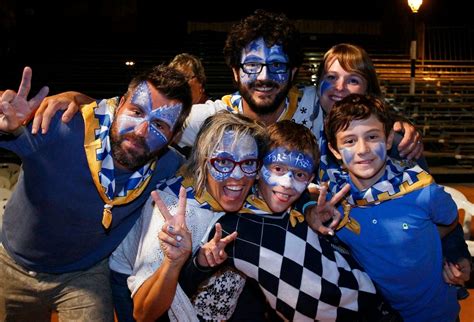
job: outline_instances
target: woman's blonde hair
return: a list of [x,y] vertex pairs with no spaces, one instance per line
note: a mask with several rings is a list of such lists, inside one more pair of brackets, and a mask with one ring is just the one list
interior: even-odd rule
[[195,190],[197,196],[201,195],[205,189],[208,172],[208,161],[212,154],[217,148],[218,144],[222,141],[225,131],[233,131],[235,134],[235,143],[238,143],[244,135],[249,135],[255,139],[258,149],[258,156],[260,160],[263,155],[263,150],[267,144],[267,133],[262,123],[251,119],[243,115],[229,112],[224,110],[217,113],[207,118],[204,122],[198,134],[189,159],[184,171],[184,175],[195,178]]
[[201,61],[198,57],[187,53],[183,53],[176,55],[173,59],[169,64],[169,66],[173,67],[179,70],[186,69],[187,73],[191,72],[193,74],[185,76],[190,77],[195,76],[201,85],[205,88],[206,82],[206,77],[205,70]]

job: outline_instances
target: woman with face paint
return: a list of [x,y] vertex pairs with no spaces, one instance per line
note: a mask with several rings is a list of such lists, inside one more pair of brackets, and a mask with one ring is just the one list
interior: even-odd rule
[[[168,321],[168,317],[182,321],[198,321],[198,316],[208,319],[229,319],[234,311],[238,298],[245,284],[245,279],[241,275],[231,271],[216,277],[213,281],[214,285],[220,285],[228,290],[227,302],[223,306],[222,299],[214,302],[209,300],[209,293],[194,296],[191,304],[186,291],[193,292],[197,285],[185,285],[196,281],[178,280],[181,269],[193,251],[199,247],[202,238],[210,225],[214,228],[214,222],[226,212],[236,212],[240,210],[253,184],[260,166],[259,156],[266,140],[266,133],[261,125],[243,116],[226,112],[221,112],[208,119],[201,130],[189,161],[177,177],[161,184],[145,207],[139,220],[125,240],[116,251],[119,257],[125,258],[133,267],[133,272],[127,281],[133,297],[135,319]],[[220,258],[216,265],[227,258],[223,248],[237,237],[235,233],[221,239],[222,228],[218,223],[215,227],[216,232],[211,242],[219,244]],[[153,199],[157,206],[153,207]]]
[[351,94],[334,105],[326,120],[325,129],[329,142],[329,147],[336,158],[342,161],[346,170],[335,177],[329,182],[329,189],[333,192],[339,191],[347,182],[351,185],[350,193],[346,200],[351,207],[349,215],[352,225],[347,225],[338,231],[337,235],[351,250],[354,256],[366,271],[386,299],[402,316],[404,321],[455,321],[459,311],[455,287],[442,280],[443,260],[439,235],[443,236],[457,225],[457,208],[449,194],[440,186],[436,184],[431,176],[414,162],[410,163],[398,161],[386,156],[391,143],[393,121],[389,107],[381,99],[359,94]]
[[[227,264],[231,265],[258,282],[270,305],[282,319],[291,321],[314,320],[337,320],[358,321],[364,317],[374,321],[381,316],[377,309],[381,301],[370,279],[340,245],[335,245],[311,230],[301,214],[292,208],[293,203],[297,200],[314,177],[314,171],[318,163],[319,155],[315,137],[309,129],[290,121],[280,121],[268,127],[270,141],[259,175],[259,180],[244,207],[238,214],[228,214],[218,219],[224,232],[238,231],[238,238],[226,249],[228,256]],[[217,253],[208,245],[202,246],[209,255],[201,257],[201,251],[195,258],[201,266],[215,266],[206,264],[206,259]],[[335,196],[331,202],[335,202],[339,196]]]
[[[334,46],[326,52],[319,66],[317,73],[317,84],[320,112],[327,114],[335,103],[351,93],[366,94],[381,97],[382,95],[375,69],[373,64],[366,51],[362,48],[351,44],[343,43]],[[398,147],[394,147],[391,152],[394,157],[399,159],[404,158],[410,159],[419,158],[418,163],[427,169],[426,160],[422,159],[423,146],[421,142],[422,137],[410,123],[400,121],[395,123],[394,130],[397,131],[403,129],[406,133],[407,140],[397,133],[397,142],[404,147],[398,151]],[[410,139],[413,135],[414,139]]]

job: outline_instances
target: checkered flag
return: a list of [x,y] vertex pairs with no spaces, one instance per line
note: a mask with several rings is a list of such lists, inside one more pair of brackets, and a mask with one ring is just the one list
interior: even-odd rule
[[232,265],[249,277],[255,279],[259,284],[271,306],[282,318],[292,321],[356,321],[368,309],[373,310],[380,301],[372,281],[348,253],[335,246],[328,240],[312,231],[305,222],[291,226],[288,214],[278,215],[234,214],[224,216],[219,220],[225,233],[239,232],[237,240],[226,249]]

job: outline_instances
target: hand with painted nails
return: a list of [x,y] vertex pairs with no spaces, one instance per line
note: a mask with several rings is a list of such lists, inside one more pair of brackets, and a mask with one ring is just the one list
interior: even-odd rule
[[27,99],[31,86],[32,71],[30,67],[24,67],[21,83],[17,92],[10,90],[4,91],[0,99],[0,131],[13,132],[21,126],[22,124],[39,105],[46,96],[49,90],[45,85],[34,97],[29,100]]
[[185,219],[186,199],[186,190],[182,187],[180,188],[178,207],[175,216],[171,215],[167,207],[161,199],[157,191],[153,191],[151,194],[156,206],[165,220],[165,222],[158,234],[158,238],[160,239],[161,247],[167,259],[171,262],[181,267],[192,253],[192,245],[191,232],[188,230]]
[[198,264],[203,267],[214,267],[221,264],[226,260],[228,256],[225,251],[225,247],[236,239],[238,234],[236,231],[226,237],[222,238],[222,227],[220,223],[215,224],[215,232],[214,236],[210,241],[203,245],[199,251],[197,258]]
[[[334,235],[334,230],[337,226],[342,218],[341,214],[338,210],[336,206],[350,190],[350,185],[347,184],[329,200],[326,200],[328,187],[325,185],[318,186],[319,194],[317,205],[308,207],[305,211],[305,217],[310,227],[316,232],[326,235]],[[327,226],[323,225],[330,220],[330,224]]]
[[58,111],[64,111],[61,120],[66,123],[70,121],[75,114],[79,111],[81,105],[90,103],[94,101],[94,99],[84,94],[78,92],[70,91],[46,97],[41,103],[35,113],[32,125],[32,133],[37,134],[41,127],[41,133],[45,134],[48,131],[51,120]]

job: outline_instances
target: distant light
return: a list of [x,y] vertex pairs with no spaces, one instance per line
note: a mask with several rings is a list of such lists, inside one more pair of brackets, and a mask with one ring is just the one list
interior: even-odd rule
[[135,62],[133,61],[126,61],[125,64],[127,66],[134,66],[135,64]]
[[424,0],[408,0],[408,4],[411,9],[413,13],[417,13],[423,1]]

